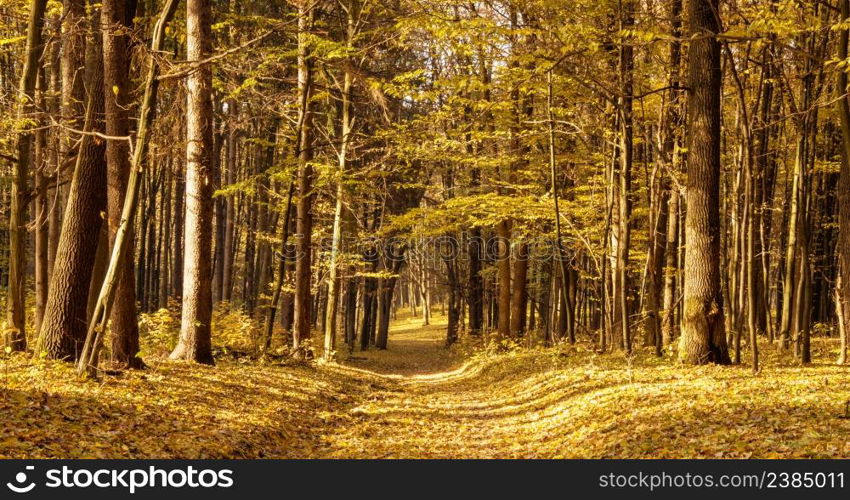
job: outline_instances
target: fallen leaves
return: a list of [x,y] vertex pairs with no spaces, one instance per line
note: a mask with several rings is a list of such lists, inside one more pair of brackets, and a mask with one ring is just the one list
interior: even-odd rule
[[73,367],[65,363],[36,360],[23,356],[11,356],[0,384],[0,413],[4,418],[4,425],[0,431],[0,458],[192,458],[299,457],[310,456],[316,445],[318,433],[313,430],[312,415],[327,404],[320,393],[336,391],[338,386],[326,377],[306,369],[220,363],[215,369],[176,362],[155,362],[146,372],[127,372],[120,377],[105,377],[101,382],[81,381],[74,375]]
[[[369,351],[338,363],[284,366],[221,360],[215,368],[148,358],[150,369],[95,381],[79,381],[70,365],[13,354],[0,360],[0,414],[5,422],[0,431],[0,458],[171,458],[378,457],[443,458],[447,457],[552,458],[768,458],[841,457],[850,453],[850,420],[839,418],[849,397],[850,373],[847,367],[824,364],[802,367],[765,345],[762,372],[752,377],[746,367],[682,367],[669,358],[658,360],[646,353],[629,360],[618,354],[600,355],[581,345],[465,356],[442,347],[442,324],[423,328],[411,322],[394,324],[388,351]],[[817,347],[827,359],[833,346],[819,339]]]

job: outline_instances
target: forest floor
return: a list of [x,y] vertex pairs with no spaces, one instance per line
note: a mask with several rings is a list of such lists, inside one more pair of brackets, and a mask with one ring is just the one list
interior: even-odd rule
[[[267,364],[221,360],[215,368],[149,359],[149,370],[104,377],[99,381],[79,381],[68,364],[13,355],[0,360],[0,458],[75,457],[142,458],[222,458],[287,457],[302,458],[571,457],[575,458],[800,457],[845,457],[850,455],[850,419],[845,418],[845,404],[850,397],[850,368],[826,364],[799,367],[792,358],[764,345],[764,369],[754,377],[746,367],[681,367],[668,358],[658,360],[646,352],[629,359],[620,354],[598,355],[582,345],[543,349],[522,349],[500,354],[470,354],[464,349],[444,349],[444,323],[424,327],[409,318],[393,324],[388,351],[356,351],[333,364]],[[831,344],[816,342],[814,359],[835,359]]]

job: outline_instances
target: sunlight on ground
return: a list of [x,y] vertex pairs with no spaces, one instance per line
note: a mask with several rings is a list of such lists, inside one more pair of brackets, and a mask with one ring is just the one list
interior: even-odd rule
[[345,352],[340,354],[340,364],[352,371],[360,370],[402,379],[416,377],[439,376],[461,364],[461,360],[455,352],[445,348],[445,334],[446,320],[445,316],[435,316],[428,326],[423,326],[421,318],[400,315],[391,325],[387,351],[371,349],[366,351],[356,350],[349,355]]

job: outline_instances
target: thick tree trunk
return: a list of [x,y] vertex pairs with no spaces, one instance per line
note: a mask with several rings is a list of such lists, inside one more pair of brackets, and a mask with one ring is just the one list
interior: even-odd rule
[[[106,181],[105,142],[86,132],[82,138],[68,196],[52,279],[36,351],[52,359],[78,359],[86,336],[88,295],[98,242],[102,213],[106,208]],[[99,13],[95,13],[91,23],[92,29],[86,37],[86,57],[85,70],[86,87],[88,91],[84,129],[88,132],[104,132],[102,119],[104,108],[102,50],[101,37],[98,28]]]
[[[142,185],[141,166],[146,153],[149,124],[153,117],[157,91],[157,65],[154,59],[150,59],[145,79],[143,96],[140,104],[138,126],[120,222],[114,238],[112,253],[102,286],[99,291],[88,329],[82,355],[77,366],[78,373],[86,372],[92,374],[97,368],[103,333],[106,329],[120,275],[119,271],[124,260],[132,260],[132,249],[129,245],[140,191]],[[178,0],[166,0],[159,18],[154,27],[151,45],[151,52],[156,53],[160,49],[166,25],[175,12]]]
[[[170,357],[174,359],[183,359],[208,364],[214,363],[211,348],[212,295],[211,287],[212,275],[212,230],[214,166],[212,162],[213,132],[212,75],[210,64],[202,64],[187,77],[187,109],[186,198],[183,291],[181,330],[177,345]],[[211,20],[211,0],[187,0],[187,58],[190,62],[203,60],[209,56],[212,50]]]
[[690,41],[688,87],[690,92],[688,106],[688,134],[686,239],[684,305],[679,353],[679,359],[688,364],[702,364],[710,362],[724,364],[730,363],[726,341],[723,305],[720,283],[720,233],[719,198],[720,156],[720,90],[721,84],[720,47],[716,35],[720,30],[718,0],[689,0],[688,9]]
[[[629,267],[631,239],[631,187],[633,152],[633,120],[632,116],[634,51],[630,40],[625,40],[620,48],[619,70],[621,98],[619,104],[621,116],[620,145],[620,161],[618,195],[619,195],[618,240],[616,256],[616,268],[618,285],[615,290],[615,301],[620,315],[616,320],[619,327],[623,347],[627,353],[631,353],[632,345],[628,298],[629,280]],[[621,30],[630,30],[634,24],[634,2],[622,2],[621,23]]]
[[85,60],[87,21],[85,0],[63,0],[61,20],[61,48],[59,55],[59,66],[61,77],[61,95],[59,101],[61,120],[64,127],[59,131],[58,138],[59,142],[55,193],[57,210],[54,210],[53,225],[51,231],[49,254],[51,277],[57,258],[59,241],[64,220],[63,216],[66,209],[70,184],[79,150],[79,135],[69,129],[82,129],[85,113],[85,91],[84,86],[85,72],[81,70]]

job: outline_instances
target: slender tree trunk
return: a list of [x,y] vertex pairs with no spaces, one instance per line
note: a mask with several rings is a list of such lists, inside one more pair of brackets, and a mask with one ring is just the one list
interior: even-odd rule
[[[340,290],[340,258],[342,238],[342,230],[344,210],[343,199],[345,192],[344,183],[347,167],[347,158],[351,136],[352,119],[351,114],[351,93],[353,78],[352,71],[347,67],[353,62],[349,60],[346,64],[341,91],[341,109],[340,142],[338,154],[338,173],[340,177],[337,183],[332,237],[331,260],[329,266],[327,314],[325,320],[324,345],[324,358],[328,360],[332,359],[335,348],[337,329],[337,318]],[[347,19],[346,46],[350,52],[353,48],[353,39],[355,35],[357,1],[352,0],[346,9]]]
[[498,312],[497,333],[500,338],[508,338],[510,334],[511,292],[511,274],[510,241],[511,233],[509,221],[501,221],[496,225],[497,248],[496,260],[498,285]]
[[[228,192],[225,198],[225,221],[223,249],[222,292],[222,300],[228,303],[232,300],[232,288],[234,253],[234,230],[236,205],[234,196]],[[230,99],[227,103],[227,114],[229,119],[227,125],[227,136],[225,142],[225,161],[224,184],[229,185],[235,183],[236,157],[236,131],[233,122],[236,117],[236,102]]]
[[[286,276],[287,262],[286,254],[287,250],[289,232],[295,184],[294,179],[289,185],[281,229],[281,252],[278,258],[278,270],[272,298],[269,308],[266,322],[265,339],[265,349],[266,351],[271,347],[275,316],[277,312],[278,304],[281,300],[281,296],[284,282]],[[288,303],[287,305],[287,315],[288,317]],[[284,327],[288,330],[288,326]]]
[[[631,187],[633,148],[632,98],[633,88],[633,48],[630,41],[625,41],[620,48],[620,90],[622,95],[620,101],[621,124],[620,139],[619,201],[618,205],[619,209],[619,238],[616,257],[618,285],[615,298],[620,314],[617,319],[624,349],[627,353],[631,353],[632,347],[628,300],[629,276],[628,270],[631,241]],[[621,20],[621,29],[628,30],[634,25],[634,3],[629,1],[622,4]]]
[[185,205],[186,179],[179,159],[175,159],[172,166],[175,181],[174,190],[174,203],[172,245],[171,254],[175,257],[172,263],[171,292],[172,296],[178,300],[182,300],[183,288],[183,271],[184,265],[183,260],[184,236]]
[[313,143],[311,98],[312,90],[312,62],[309,45],[309,33],[312,28],[313,10],[307,0],[303,0],[299,5],[298,20],[298,82],[301,122],[299,144],[298,199],[296,206],[296,257],[293,336],[293,350],[296,357],[303,355],[301,343],[311,337],[311,323],[312,235],[313,218],[312,207],[315,194],[313,188]]
[[109,261],[109,240],[108,229],[105,225],[101,224],[95,256],[89,284],[87,308],[87,325],[90,321],[97,302],[97,295],[102,285]]
[[[841,126],[843,151],[838,188],[839,212],[839,237],[837,247],[840,275],[836,289],[836,303],[841,342],[841,351],[838,361],[841,365],[847,362],[848,339],[850,339],[850,105],[846,96],[847,88],[847,77],[846,68],[839,68],[836,88],[838,112]],[[839,31],[838,56],[839,60],[845,60],[848,55],[848,30],[845,28]],[[846,22],[850,16],[850,0],[840,0],[841,18],[842,22]]]
[[[22,351],[26,349],[26,335],[25,312],[26,237],[25,218],[28,185],[27,177],[30,170],[35,170],[31,162],[31,149],[35,134],[30,130],[22,130],[17,139],[17,157],[12,184],[11,203],[9,218],[9,287],[7,301],[7,322],[3,345],[15,351]],[[33,108],[39,64],[44,49],[42,37],[46,0],[32,0],[27,30],[26,55],[19,88],[19,97],[18,120],[26,119]]]
[[[224,238],[226,214],[226,201],[220,197],[216,197],[214,201],[214,264],[212,289],[214,306],[222,301],[223,294],[224,252]],[[213,162],[216,167],[216,178],[215,189],[219,191],[226,183],[224,178],[226,170],[223,166],[221,151],[223,147],[222,134],[216,133],[214,137],[214,158]],[[168,275],[163,268],[161,275]],[[164,289],[161,283],[160,290]],[[171,184],[166,183],[166,188]],[[167,243],[164,248],[168,247]]]
[[376,348],[384,350],[387,349],[390,319],[390,311],[392,306],[392,302],[397,281],[397,275],[404,261],[399,259],[394,261],[389,270],[394,276],[382,279],[382,283],[378,293],[378,300],[376,334],[376,339],[375,344]]
[[[129,32],[136,9],[136,0],[103,0],[101,15],[104,32],[104,86],[107,135],[115,137],[129,136],[130,128],[128,110],[132,98],[128,77],[130,71],[129,56]],[[130,368],[139,368],[144,365],[137,356],[139,349],[139,335],[138,331],[133,263],[132,259],[124,259],[118,273],[118,281],[111,316],[112,343],[111,348],[113,361]],[[107,205],[110,247],[114,246],[115,236],[120,225],[130,168],[129,140],[109,140],[106,145],[107,163]],[[128,245],[132,252],[134,235],[130,231]]]
[[778,335],[783,349],[789,349],[791,342],[791,334],[795,293],[795,279],[801,279],[796,272],[798,268],[798,249],[799,223],[801,208],[801,195],[804,188],[805,164],[805,137],[802,133],[797,141],[797,148],[795,157],[788,224],[785,260],[785,270],[784,274],[781,319]]
[[172,264],[176,257],[171,253],[172,243],[172,239],[171,222],[173,218],[171,211],[173,183],[172,181],[173,173],[171,169],[166,167],[163,172],[164,180],[163,191],[161,200],[162,204],[162,217],[160,233],[162,234],[162,257],[159,270],[159,288],[158,295],[159,301],[158,308],[167,308],[170,294],[170,281]]
[[[34,235],[34,266],[36,315],[35,320],[35,332],[39,330],[46,303],[49,281],[48,259],[49,229],[48,215],[50,208],[47,176],[49,161],[48,143],[45,130],[41,129],[35,133],[35,200],[33,217]],[[44,71],[40,70],[38,78],[36,104],[41,109],[46,108],[45,92],[44,88],[46,84]],[[45,123],[41,118],[38,122],[40,127]]]
[[[567,261],[563,251],[563,236],[561,226],[561,217],[559,191],[555,150],[555,140],[553,106],[553,88],[552,71],[547,72],[547,121],[548,143],[548,157],[550,180],[550,188],[553,196],[556,237],[554,262],[557,267],[560,278],[560,283],[565,284],[568,280],[568,274]],[[572,313],[572,308],[566,307],[569,300],[567,286],[559,286],[561,293],[560,297],[565,306],[561,311],[561,316],[564,316],[564,321],[573,321],[565,316]],[[574,331],[570,330],[569,343],[575,343]],[[558,340],[563,332],[559,331]],[[557,298],[552,298],[557,304]],[[546,323],[551,326],[551,321]],[[553,273],[552,278],[556,278]]]
[[[49,141],[50,168],[48,174],[53,180],[47,191],[47,210],[46,214],[48,230],[47,243],[47,279],[43,299],[46,305],[46,296],[50,278],[55,260],[62,215],[59,184],[61,177],[61,158],[60,153],[62,133],[50,134]],[[48,110],[51,115],[61,117],[62,107],[61,102],[61,94],[62,90],[60,53],[61,41],[61,28],[58,16],[52,21],[56,26],[57,39],[51,44],[49,56],[50,63],[49,80],[49,88],[50,98],[46,100],[48,104]],[[43,315],[43,308],[38,317],[38,326],[36,331],[40,331],[40,325]]]

